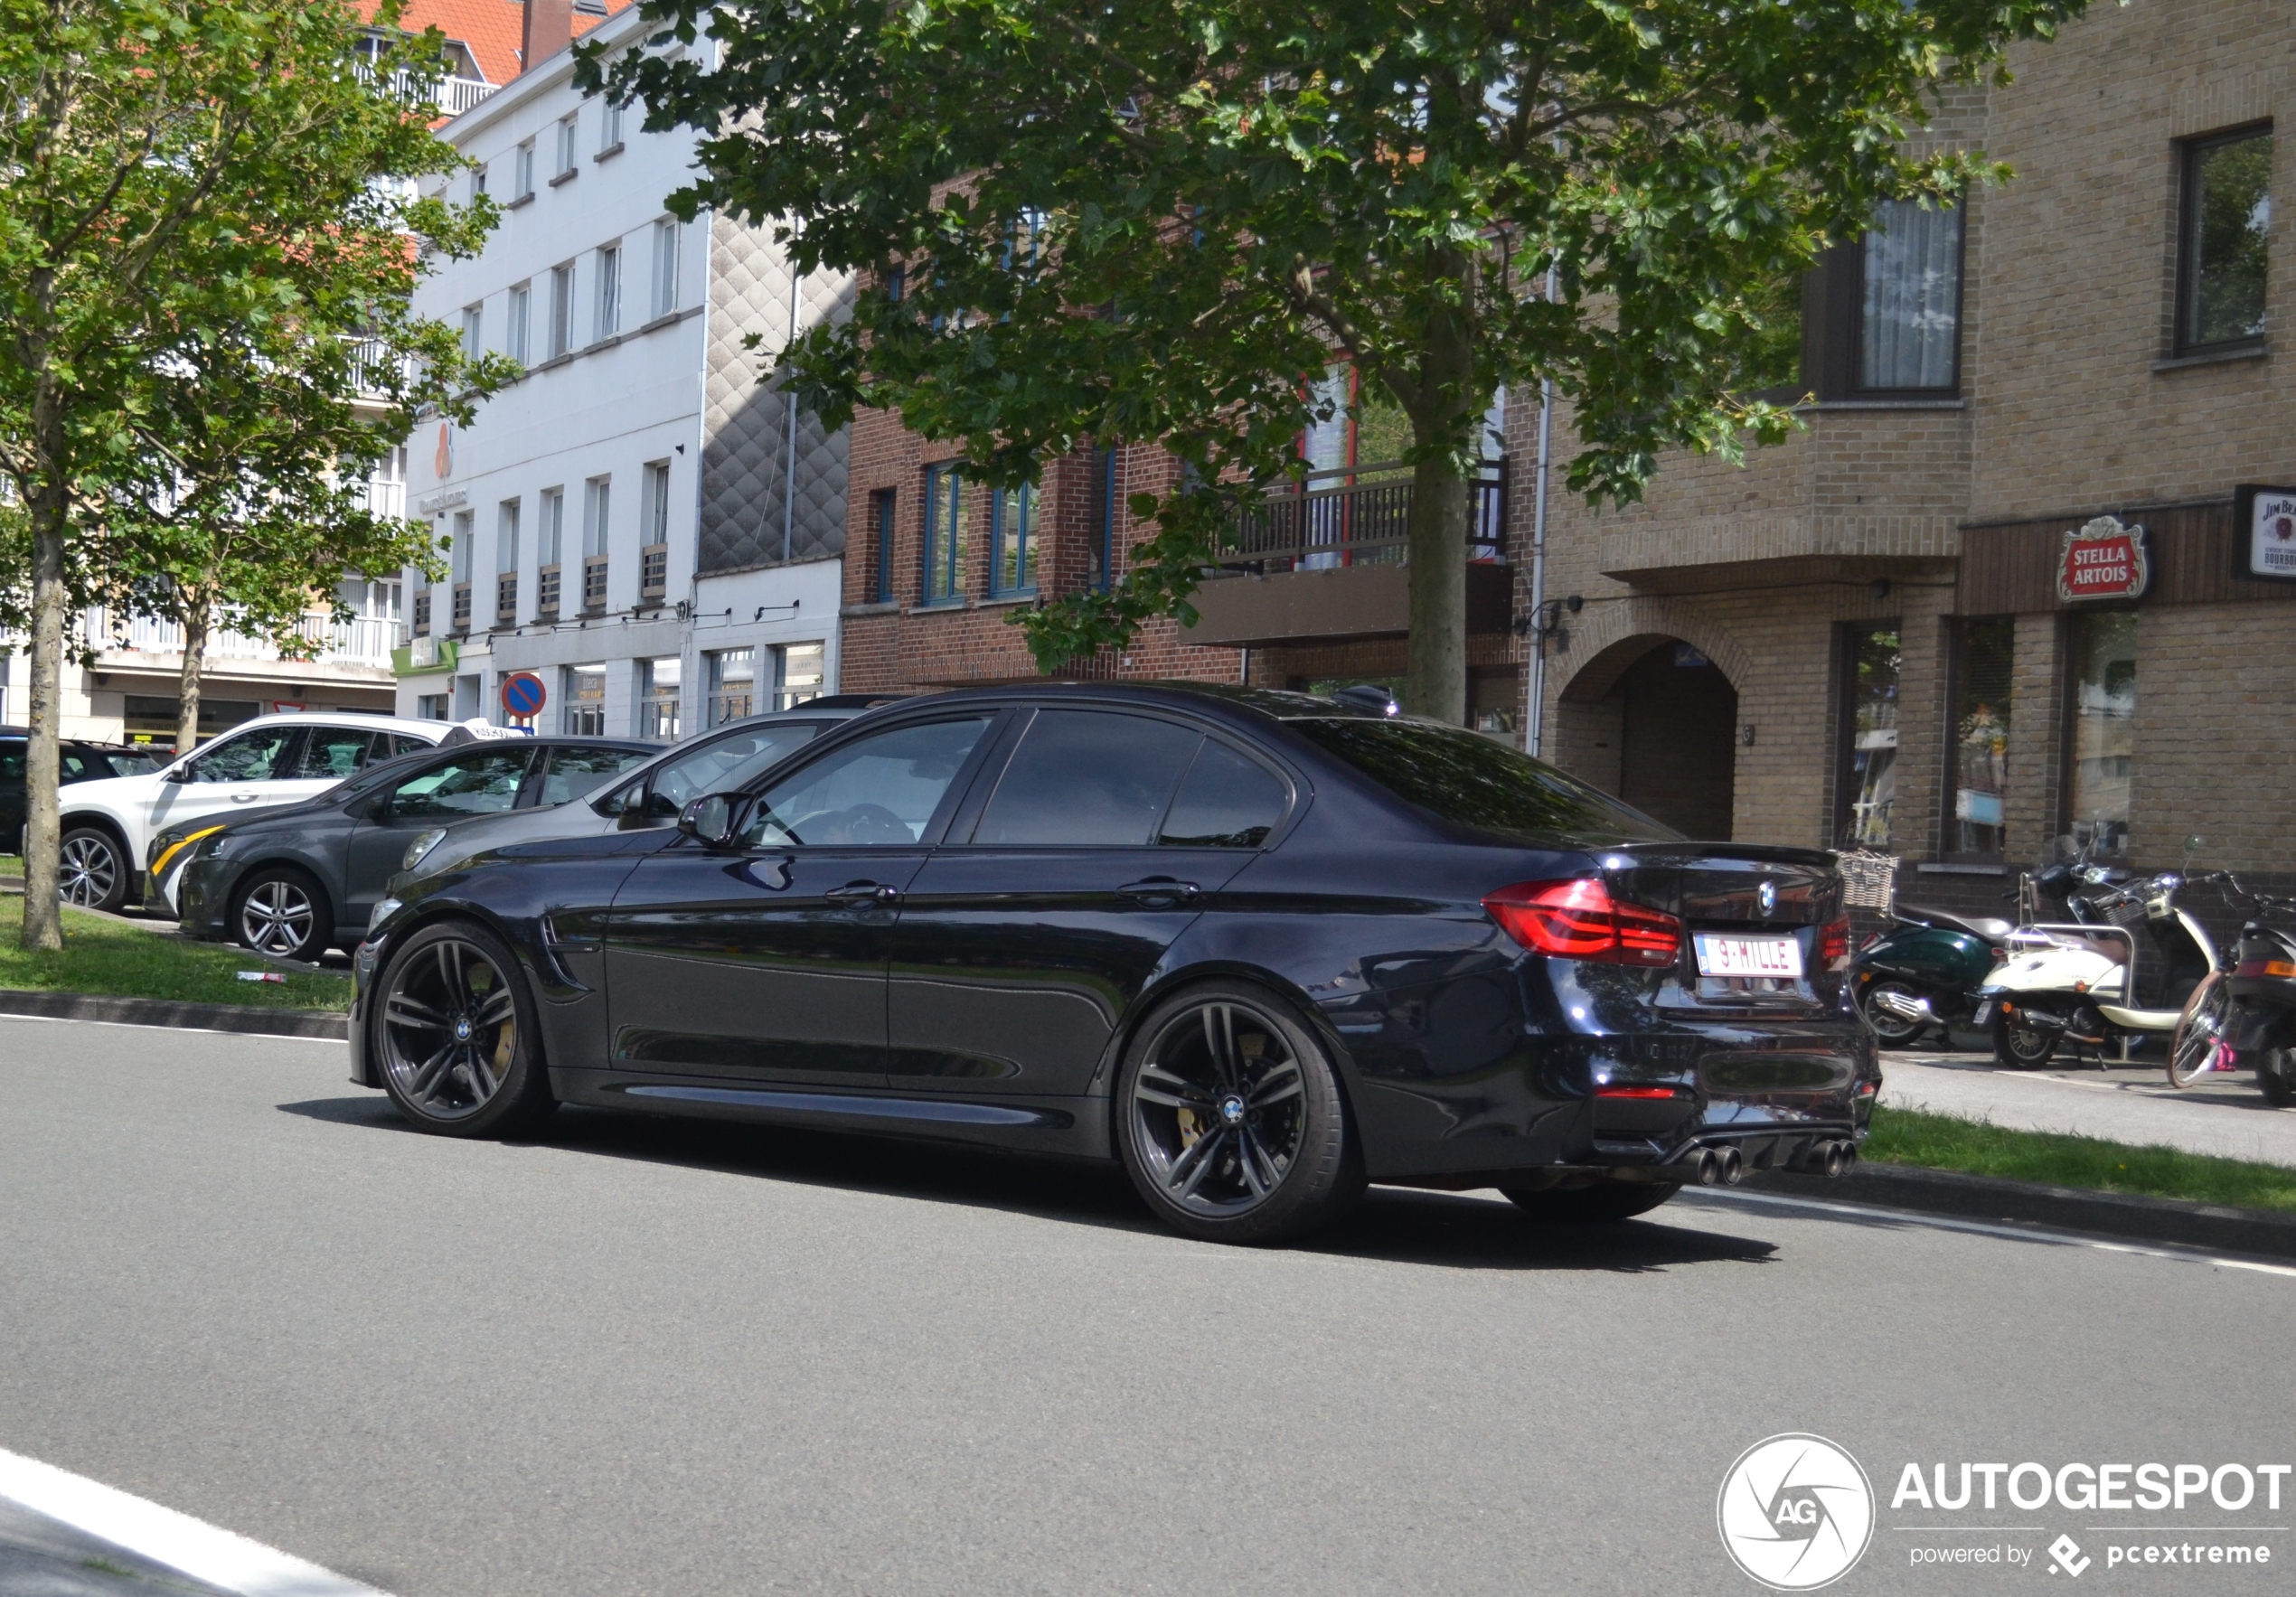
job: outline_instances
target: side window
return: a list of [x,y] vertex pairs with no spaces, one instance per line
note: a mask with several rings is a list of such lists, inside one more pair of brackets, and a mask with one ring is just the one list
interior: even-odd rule
[[345,728],[315,727],[307,730],[304,747],[296,766],[296,776],[309,780],[341,780],[362,769],[379,744],[387,749],[388,735]]
[[1158,841],[1167,846],[1257,848],[1283,820],[1289,799],[1286,784],[1256,762],[1209,738],[1200,750],[1164,820]]
[[789,844],[891,847],[918,842],[949,788],[993,719],[986,715],[890,728],[844,747],[767,790],[744,841],[754,848]]
[[89,762],[80,754],[69,748],[63,748],[59,750],[61,783],[68,784],[87,779],[91,774]]
[[1204,737],[1194,729],[1144,717],[1091,710],[1051,709],[1038,713],[1000,779],[972,840],[979,845],[1145,846]]
[[607,780],[653,757],[650,751],[606,748],[557,748],[550,752],[548,771],[536,803],[545,807],[569,803],[603,784]]
[[513,807],[531,756],[530,749],[477,751],[405,780],[394,790],[391,810],[393,819],[435,817],[448,818],[506,811]]
[[291,727],[273,726],[252,730],[222,740],[194,757],[185,773],[188,783],[221,783],[266,781],[284,775],[291,768],[290,755],[302,729]]
[[[422,752],[435,747],[433,742],[403,734],[387,734],[391,747],[391,753],[393,756]],[[382,757],[380,748],[374,757]]]
[[650,818],[673,820],[692,799],[737,789],[818,736],[823,728],[815,724],[767,725],[718,738],[661,767],[655,774],[646,803]]
[[24,780],[26,759],[26,744],[11,741],[0,745],[0,781],[21,783]]

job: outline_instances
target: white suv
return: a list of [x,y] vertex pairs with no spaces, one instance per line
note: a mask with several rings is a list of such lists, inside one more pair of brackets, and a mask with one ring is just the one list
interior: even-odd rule
[[220,823],[246,812],[296,803],[323,792],[372,762],[436,746],[451,728],[449,723],[325,713],[283,713],[255,718],[152,774],[73,784],[61,791],[60,889],[66,903],[110,910],[131,896],[153,835],[163,829],[212,815]]

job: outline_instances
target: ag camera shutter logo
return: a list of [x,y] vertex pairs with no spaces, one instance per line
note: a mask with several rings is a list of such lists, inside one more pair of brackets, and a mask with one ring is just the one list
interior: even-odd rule
[[1875,1513],[1874,1493],[1861,1466],[1844,1450],[1824,1438],[1804,1433],[1785,1433],[1761,1441],[1739,1456],[1727,1473],[1717,1500],[1717,1526],[1725,1548],[1745,1574],[1774,1591],[1812,1591],[1834,1582],[1857,1564],[1871,1541]]

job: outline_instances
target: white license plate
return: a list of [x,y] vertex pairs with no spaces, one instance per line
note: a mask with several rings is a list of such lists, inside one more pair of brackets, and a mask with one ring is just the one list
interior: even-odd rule
[[1991,1016],[1993,1006],[1991,1000],[1986,1000],[1979,1005],[1974,1012],[1972,1023],[1975,1027],[1981,1028],[1988,1024]]
[[1699,973],[1710,977],[1798,979],[1803,974],[1800,942],[1792,936],[1728,935],[1699,934],[1694,937]]

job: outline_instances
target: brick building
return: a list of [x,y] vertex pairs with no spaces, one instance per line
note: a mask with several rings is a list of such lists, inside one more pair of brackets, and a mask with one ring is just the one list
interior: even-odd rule
[[[2098,833],[2101,850],[2145,868],[2176,864],[2188,832],[2207,838],[2195,866],[2296,871],[2285,794],[2296,784],[2296,582],[2250,577],[2251,542],[2296,552],[2296,521],[2242,488],[2296,485],[2296,394],[2273,379],[2296,263],[2270,196],[2296,188],[2296,149],[2273,136],[2277,111],[2296,107],[2296,11],[2273,0],[2131,0],[2013,53],[2014,84],[1957,94],[1930,134],[2009,162],[2016,177],[1944,212],[1893,207],[1866,240],[1833,251],[1804,287],[1802,369],[1806,432],[1739,467],[1670,457],[1642,505],[1598,514],[1558,497],[1550,531],[1548,620],[1539,729],[1548,756],[1678,822],[1752,841],[1875,844],[1902,858],[1900,894],[1991,907],[2016,870],[2057,836]],[[2109,554],[2120,571],[2141,543],[2144,570],[2061,593],[2059,568]],[[2099,540],[2070,551],[2067,536],[2094,524]]]

